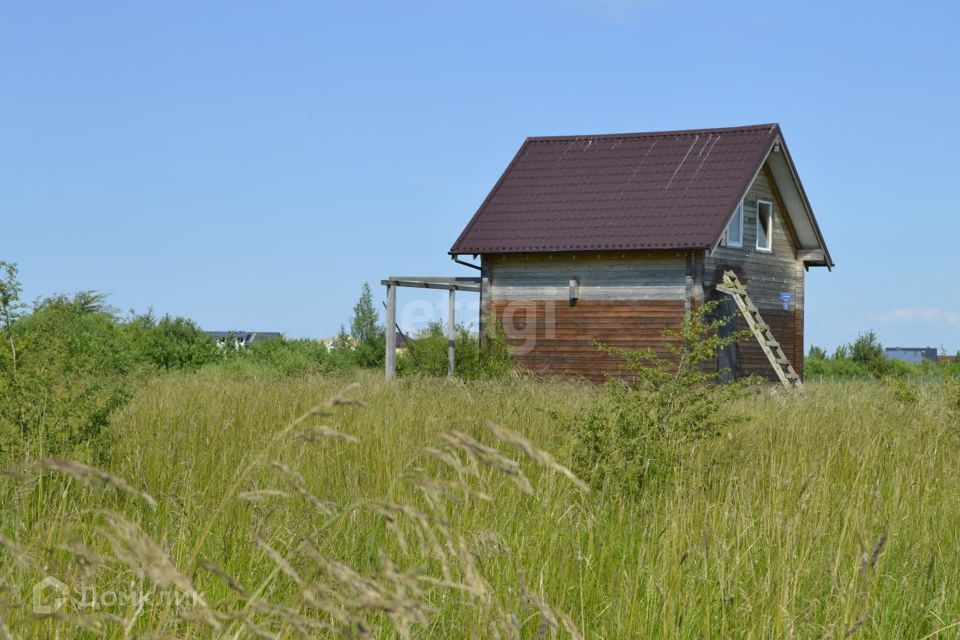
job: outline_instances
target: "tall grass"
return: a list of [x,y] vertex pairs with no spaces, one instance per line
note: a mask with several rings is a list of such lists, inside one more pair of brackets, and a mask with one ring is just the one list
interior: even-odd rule
[[[46,465],[0,480],[3,520],[0,524],[0,637],[190,637],[411,636],[427,638],[568,635],[592,638],[956,637],[960,615],[960,424],[940,386],[923,386],[914,405],[881,384],[812,385],[804,398],[764,393],[742,400],[749,421],[683,451],[671,476],[630,500],[611,492],[585,493],[558,469],[526,460],[523,447],[549,451],[561,465],[572,457],[557,416],[575,415],[603,391],[587,384],[524,380],[462,382],[407,377],[388,385],[372,374],[283,380],[212,373],[166,376],[150,383],[111,420],[112,455],[106,477],[94,481]],[[31,615],[31,586],[42,574],[107,590],[122,585],[190,592],[204,604],[185,614],[170,606],[124,604],[41,618]],[[406,504],[431,517],[433,530],[450,532],[436,553],[410,513],[390,512]],[[304,602],[306,584],[329,590],[330,610]],[[364,405],[325,407],[351,381],[360,385],[348,395]],[[365,587],[382,599],[383,608],[350,608]],[[525,437],[518,449],[484,425],[488,420]],[[453,473],[439,452],[456,453],[464,473]],[[141,566],[148,557],[167,573]],[[482,586],[467,584],[474,569]],[[131,562],[117,561],[124,548]]]

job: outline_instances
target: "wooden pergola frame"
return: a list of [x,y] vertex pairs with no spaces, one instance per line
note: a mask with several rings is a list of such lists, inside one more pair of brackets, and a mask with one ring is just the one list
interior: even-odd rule
[[455,360],[454,348],[456,335],[455,320],[455,291],[481,293],[481,277],[409,277],[393,276],[380,282],[387,287],[387,302],[385,370],[385,377],[389,380],[396,376],[396,292],[398,287],[404,287],[449,290],[448,330],[448,376],[454,376]]

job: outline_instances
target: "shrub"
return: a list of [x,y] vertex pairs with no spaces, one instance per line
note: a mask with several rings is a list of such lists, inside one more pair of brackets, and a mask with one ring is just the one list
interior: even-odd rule
[[136,349],[138,359],[164,370],[195,370],[218,359],[219,353],[215,344],[200,328],[196,323],[189,319],[165,315],[158,320],[149,312],[135,317],[127,323],[126,328]]
[[19,302],[19,283],[15,280],[16,272],[8,269],[4,285],[3,329],[8,343],[0,353],[0,427],[0,446],[10,454],[58,455],[77,450],[79,446],[93,445],[108,422],[109,414],[128,399],[132,391],[136,358],[129,339],[118,323],[113,311],[103,303],[103,296],[92,292],[81,292],[72,297],[58,296],[46,299],[37,304],[30,314],[21,316],[12,311]]
[[[479,336],[461,325],[457,327],[454,346],[455,350],[455,376],[466,379],[493,378],[503,377],[510,369],[510,362],[503,343],[503,337],[495,334],[485,337],[482,349],[479,344]],[[436,322],[430,324],[410,340],[405,350],[398,359],[397,370],[400,375],[415,373],[438,376],[447,375],[449,368],[448,353],[449,339],[442,323]]]
[[574,470],[597,488],[611,488],[629,495],[638,493],[653,476],[668,474],[675,460],[675,453],[681,445],[715,436],[725,427],[741,419],[740,415],[727,410],[728,401],[738,396],[753,379],[744,379],[720,385],[717,380],[726,371],[709,371],[718,351],[746,336],[748,332],[736,332],[728,336],[720,336],[717,330],[733,318],[708,319],[718,305],[711,301],[687,316],[679,330],[664,331],[664,357],[649,349],[634,351],[607,350],[620,352],[626,360],[623,368],[628,375],[626,381],[612,380],[606,395],[583,414],[566,423],[572,437]]
[[903,405],[914,406],[918,404],[919,400],[919,394],[915,387],[899,377],[891,376],[883,377],[883,384],[891,393],[894,399]]
[[328,363],[328,354],[325,346],[316,340],[302,339],[290,340],[283,338],[276,338],[248,346],[242,356],[261,366],[264,366],[282,375],[292,375],[329,370]]

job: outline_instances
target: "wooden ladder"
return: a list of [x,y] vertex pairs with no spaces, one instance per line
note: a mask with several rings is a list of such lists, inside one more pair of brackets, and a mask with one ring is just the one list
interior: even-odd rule
[[735,272],[731,270],[726,270],[723,275],[723,284],[716,287],[717,290],[730,295],[735,301],[746,321],[783,385],[788,388],[803,389],[803,382],[784,353],[780,345],[771,332],[770,328],[764,321],[758,309],[747,294],[747,288],[739,280]]

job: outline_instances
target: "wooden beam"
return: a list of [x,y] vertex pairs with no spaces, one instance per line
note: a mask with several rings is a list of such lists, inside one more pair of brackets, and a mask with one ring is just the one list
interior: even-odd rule
[[470,285],[449,283],[451,284],[420,281],[413,281],[393,279],[381,280],[381,284],[388,286],[394,285],[400,287],[423,288],[430,289],[453,290],[480,293],[480,284]]
[[799,250],[797,253],[797,257],[800,261],[805,262],[826,263],[826,257],[825,252],[821,249],[816,250]]
[[479,284],[481,277],[450,277],[410,276],[389,276],[388,280],[411,282],[423,282],[449,284]]
[[385,378],[389,380],[394,378],[396,373],[396,285],[390,282],[387,286],[387,312],[386,325],[387,329],[386,338],[385,367]]
[[449,291],[448,329],[448,376],[451,377],[454,375],[455,367],[455,339],[456,335],[455,320],[455,289],[451,288]]

